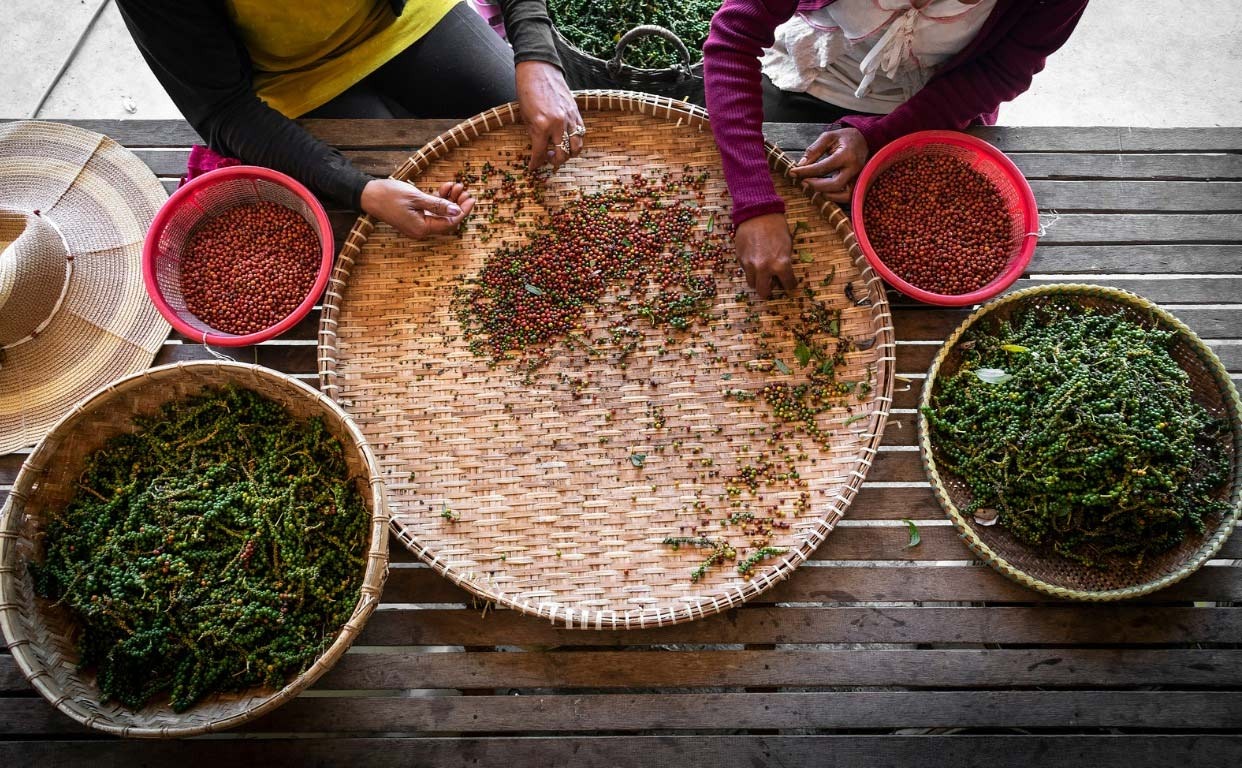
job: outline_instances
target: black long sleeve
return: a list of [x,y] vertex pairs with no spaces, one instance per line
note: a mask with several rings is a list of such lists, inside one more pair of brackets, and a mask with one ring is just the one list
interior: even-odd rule
[[514,60],[516,64],[525,61],[542,61],[554,64],[559,68],[563,68],[554,41],[553,27],[547,9],[546,0],[500,0],[507,36],[514,50]]
[[[354,167],[339,151],[317,139],[292,120],[267,106],[255,93],[250,57],[232,26],[222,0],[117,0],[123,19],[149,66],[183,115],[212,149],[250,163],[277,169],[308,185],[317,195],[359,210],[363,187],[373,178]],[[541,60],[560,65],[544,0],[503,0],[502,7],[510,37],[518,52],[515,61]],[[403,3],[392,3],[399,13]]]
[[223,2],[216,0],[180,0],[174,4],[159,0],[118,0],[118,7],[143,56],[180,111],[211,148],[219,152],[286,173],[308,185],[314,192],[339,204],[359,209],[362,190],[371,177],[352,166],[343,155],[264,103],[254,92],[250,58],[228,19]]

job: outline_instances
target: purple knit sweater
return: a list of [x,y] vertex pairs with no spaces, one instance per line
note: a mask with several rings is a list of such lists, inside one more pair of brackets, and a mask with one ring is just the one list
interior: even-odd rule
[[[847,116],[841,121],[861,131],[872,153],[896,138],[915,131],[933,129],[962,129],[974,123],[994,124],[998,106],[1024,92],[1047,58],[1067,40],[1086,6],[1087,0],[999,0],[975,38],[958,54],[943,64],[925,87],[891,113],[883,116]],[[798,11],[818,10],[834,0],[726,0],[713,19],[704,50],[705,95],[715,139],[720,150],[727,183],[733,199],[733,219],[736,224],[759,215],[784,212],[784,206],[771,181],[763,145],[759,55],[774,42],[774,30]]]

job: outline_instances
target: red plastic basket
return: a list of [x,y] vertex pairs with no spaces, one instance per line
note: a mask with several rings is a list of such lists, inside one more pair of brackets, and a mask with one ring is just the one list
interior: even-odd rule
[[[271,169],[252,166],[234,166],[215,170],[194,179],[173,193],[156,215],[144,243],[142,262],[144,284],[151,299],[158,310],[177,331],[196,341],[219,346],[244,346],[270,339],[290,329],[310,312],[326,286],[332,269],[334,242],[331,227],[324,208],[310,191],[292,178]],[[202,223],[234,207],[257,202],[277,203],[301,215],[317,233],[322,248],[322,258],[315,282],[307,296],[292,313],[271,327],[254,333],[238,335],[214,329],[188,310],[182,295],[180,267],[183,250],[191,237]]]
[[[885,146],[868,161],[858,179],[852,197],[852,220],[858,242],[868,262],[888,283],[907,296],[931,304],[943,306],[964,306],[984,302],[1005,290],[1023,274],[1035,249],[1039,228],[1038,211],[1032,190],[1024,177],[1008,157],[987,142],[967,134],[953,131],[924,131],[907,135]],[[1007,265],[997,277],[978,290],[963,294],[938,294],[914,286],[897,275],[879,257],[867,237],[864,202],[869,185],[892,164],[916,155],[948,155],[966,162],[989,179],[1001,193],[1013,221],[1011,245]]]

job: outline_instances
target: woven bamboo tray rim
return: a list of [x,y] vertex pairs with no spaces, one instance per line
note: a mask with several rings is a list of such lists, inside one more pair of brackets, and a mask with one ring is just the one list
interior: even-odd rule
[[[875,388],[865,426],[866,432],[847,482],[823,512],[814,506],[809,514],[819,516],[818,526],[796,547],[758,567],[753,578],[713,599],[691,602],[669,599],[664,603],[681,603],[622,613],[611,610],[569,609],[555,603],[522,600],[452,566],[418,539],[393,516],[393,531],[410,549],[442,575],[486,601],[561,623],[570,628],[609,630],[669,625],[700,618],[743,604],[789,576],[821,544],[854,499],[876,455],[892,402],[895,342],[890,309],[882,281],[870,268],[856,241],[851,224],[839,206],[818,194],[805,196],[813,211],[825,218],[828,228],[838,237],[859,274],[858,283],[866,287],[858,295],[870,302],[870,322],[875,341]],[[359,217],[342,247],[324,299],[319,336],[319,368],[321,389],[335,399],[341,398],[338,340],[342,303],[356,261],[377,224],[369,215]],[[574,92],[577,104],[589,121],[605,112],[644,115],[699,132],[715,151],[705,111],[688,103],[653,95],[627,91],[591,90]],[[435,161],[491,131],[522,122],[516,101],[490,110],[465,121],[425,144],[392,174],[392,178],[406,181],[426,170]],[[765,142],[770,169],[787,178],[795,163],[776,146]]]
[[[299,380],[257,365],[219,361],[195,361],[160,366],[116,380],[79,403],[55,425],[23,464],[0,517],[0,625],[14,659],[30,684],[60,711],[80,724],[112,735],[142,738],[184,737],[222,731],[253,720],[293,698],[329,670],[347,651],[377,606],[388,571],[388,505],[374,455],[356,424],[334,401]],[[248,386],[284,403],[303,402],[302,409],[323,416],[330,431],[342,441],[350,466],[365,468],[370,492],[362,495],[371,513],[370,538],[361,595],[352,615],[331,644],[311,666],[276,692],[259,686],[240,693],[211,695],[185,712],[176,715],[163,703],[132,711],[117,703],[99,702],[99,689],[77,670],[73,621],[65,615],[55,618],[67,626],[50,627],[45,607],[32,603],[26,564],[31,544],[27,536],[27,505],[36,500],[65,440],[72,441],[82,420],[129,402],[126,397],[145,397],[145,413],[178,396],[177,386],[198,385],[194,391],[228,382]],[[93,441],[100,444],[122,430],[117,428]],[[124,411],[124,422],[131,422],[134,411]],[[79,450],[80,459],[95,449]],[[278,390],[285,399],[272,395]]]
[[[1242,506],[1242,401],[1226,370],[1214,352],[1183,322],[1154,302],[1131,292],[1111,287],[1086,284],[1050,284],[1016,291],[979,307],[948,338],[931,364],[920,400],[918,419],[918,437],[922,462],[937,500],[965,543],[974,554],[1004,576],[1026,587],[1060,599],[1099,602],[1122,600],[1146,595],[1183,580],[1201,567],[1219,551],[1234,529]],[[1036,577],[998,553],[983,540],[953,501],[945,477],[937,467],[928,421],[922,409],[929,406],[940,371],[962,337],[983,318],[1000,309],[1045,296],[1087,297],[1104,300],[1118,307],[1148,314],[1160,325],[1177,330],[1181,341],[1189,346],[1218,388],[1224,410],[1228,413],[1232,437],[1232,467],[1229,500],[1231,509],[1205,537],[1200,546],[1173,571],[1140,584],[1108,590],[1085,590],[1058,585]]]

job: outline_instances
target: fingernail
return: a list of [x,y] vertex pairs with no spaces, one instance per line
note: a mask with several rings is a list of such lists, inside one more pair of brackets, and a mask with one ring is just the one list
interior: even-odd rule
[[804,156],[797,161],[796,165],[800,166],[805,164],[807,162],[807,158]]
[[461,208],[457,205],[450,202],[447,206],[447,212],[449,216],[458,216],[461,212]]

